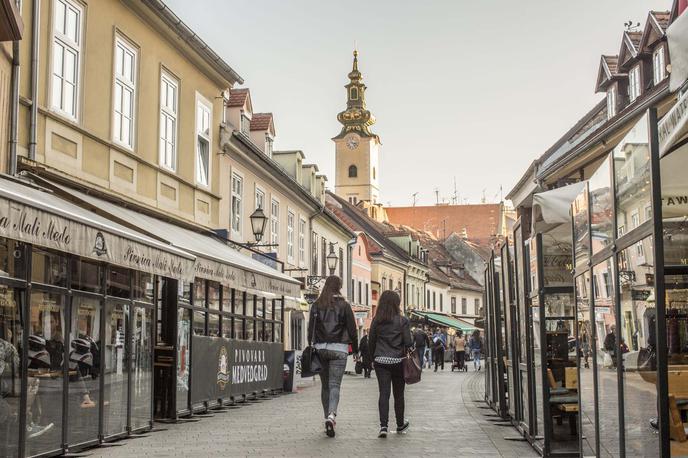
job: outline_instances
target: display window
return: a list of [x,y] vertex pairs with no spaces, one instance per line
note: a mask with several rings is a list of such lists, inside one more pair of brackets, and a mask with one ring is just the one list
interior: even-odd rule
[[593,348],[595,344],[594,315],[592,311],[591,273],[587,271],[575,278],[575,292],[577,312],[577,352],[579,372],[580,414],[581,447],[583,456],[594,456],[597,449],[596,427],[597,423],[595,406],[594,375],[595,363],[593,357]]
[[131,298],[131,271],[127,269],[118,267],[110,266],[108,270],[107,294],[110,296],[127,299]]
[[34,247],[32,253],[32,260],[31,264],[32,268],[31,277],[32,282],[38,283],[50,286],[66,288],[68,277],[68,261],[65,256],[49,251],[39,249]]
[[189,408],[189,389],[190,357],[191,325],[191,310],[179,307],[178,311],[177,334],[177,368],[176,372],[177,376],[176,391],[176,409],[181,412]]
[[155,290],[155,277],[149,273],[137,271],[133,273],[133,299],[142,302],[153,303]]
[[95,293],[103,293],[103,286],[104,268],[101,264],[84,260],[77,258],[72,258],[70,261],[71,275],[70,277],[71,289]]
[[131,343],[132,375],[133,379],[131,393],[131,426],[132,430],[150,426],[152,418],[153,356],[153,309],[149,306],[134,304],[131,323],[132,333]]
[[[612,244],[614,236],[613,229],[613,196],[611,178],[611,156],[608,156],[601,164],[597,170],[591,177],[588,183],[590,208],[590,215],[589,228],[591,241],[590,244],[592,251],[593,256]],[[582,260],[586,260],[584,255]],[[582,249],[580,254],[583,255]]]
[[126,344],[129,333],[129,304],[112,300],[106,303],[105,310],[105,334],[104,339],[105,365],[103,373],[105,390],[104,395],[105,402],[104,415],[104,436],[109,437],[125,433],[128,425],[128,388],[130,372],[130,357]]
[[5,238],[0,238],[0,277],[6,277],[24,280],[26,275],[26,269],[27,265],[26,260],[27,256],[26,251],[26,246],[19,242]]
[[[19,447],[20,410],[22,365],[21,350],[21,340],[23,336],[22,317],[22,311],[25,295],[21,289],[0,285],[0,413],[0,430],[5,433],[0,441],[0,456],[4,457],[17,456]],[[48,426],[34,424],[32,432],[44,431]],[[0,247],[7,246],[0,241]]]

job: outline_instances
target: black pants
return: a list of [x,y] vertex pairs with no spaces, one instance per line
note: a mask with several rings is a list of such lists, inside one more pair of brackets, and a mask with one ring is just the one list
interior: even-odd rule
[[405,382],[401,363],[390,365],[375,362],[375,370],[379,388],[379,409],[380,423],[381,427],[387,427],[389,418],[389,403],[390,391],[393,391],[394,399],[394,408],[397,425],[399,427],[403,426],[404,422],[404,415],[405,403],[404,396]]
[[441,365],[442,370],[444,370],[444,356],[445,352],[444,349],[440,348],[441,349],[435,349],[433,356],[433,360],[435,368],[435,372],[437,369],[439,364],[440,367]]

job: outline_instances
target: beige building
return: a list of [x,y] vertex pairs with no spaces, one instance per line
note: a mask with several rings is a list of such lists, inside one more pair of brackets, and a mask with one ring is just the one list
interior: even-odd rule
[[20,15],[19,2],[15,0],[0,0],[0,171],[6,172],[14,166],[9,164],[9,149],[16,149],[16,129],[13,121],[17,119],[18,110],[16,99],[12,95],[15,89],[18,89],[19,79],[19,57],[20,43],[23,33],[23,22]]

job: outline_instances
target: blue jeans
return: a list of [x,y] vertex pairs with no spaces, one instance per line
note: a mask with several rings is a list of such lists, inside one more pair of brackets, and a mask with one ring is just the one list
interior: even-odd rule
[[481,366],[480,355],[481,354],[480,350],[473,350],[472,352],[473,358],[473,362],[474,368],[478,368]]
[[419,346],[421,347],[417,347],[416,351],[418,356],[419,356],[419,360],[421,369],[423,368],[424,363],[425,351],[425,347],[423,346]]
[[325,418],[332,413],[336,415],[339,401],[341,383],[345,371],[348,354],[344,352],[329,350],[318,350],[318,354],[323,365],[323,370],[319,373],[321,381],[321,399]]

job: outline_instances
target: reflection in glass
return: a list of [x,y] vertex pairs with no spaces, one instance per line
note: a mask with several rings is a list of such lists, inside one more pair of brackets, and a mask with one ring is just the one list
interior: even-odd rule
[[64,299],[63,295],[35,292],[31,294],[28,336],[28,381],[26,421],[27,427],[27,455],[34,455],[60,449],[62,445],[63,379],[64,361]]
[[[0,431],[3,431],[3,438],[0,442],[0,457],[18,456],[18,443],[20,416],[21,372],[20,344],[23,333],[20,311],[24,297],[23,293],[8,286],[0,285],[0,412],[4,412],[0,418]],[[0,247],[4,246],[0,242]]]
[[96,293],[102,293],[102,289],[103,268],[100,264],[79,259],[80,258],[73,258],[70,260],[71,270],[71,288],[82,291],[86,291]]
[[152,330],[153,310],[146,307],[134,306],[132,316],[132,341],[131,356],[133,363],[132,402],[131,423],[132,429],[149,426],[152,419],[151,409],[153,369],[153,345]]
[[207,296],[209,309],[214,310],[220,310],[220,287],[219,283],[208,281],[208,294]]
[[688,265],[688,183],[685,172],[688,168],[688,143],[672,153],[663,157],[660,162],[661,178],[662,212],[664,235],[664,247],[665,265]]
[[66,258],[55,253],[39,249],[34,247],[32,250],[31,277],[32,281],[48,285],[62,287],[67,287],[67,279],[68,267]]
[[[668,371],[667,375],[668,383],[670,413],[675,419],[681,418],[680,422],[669,421],[685,431],[686,424],[679,408],[680,403],[685,397],[685,370],[688,359],[688,274],[683,274],[669,275],[665,276],[666,292],[666,304],[667,312],[666,325],[668,356]],[[681,430],[673,429],[670,443],[672,456],[686,456],[686,447],[688,443],[677,434]],[[654,335],[652,332],[649,338],[650,344],[654,344]],[[656,365],[654,358],[650,358],[648,366]],[[642,372],[643,378],[647,379],[649,374]]]
[[68,443],[74,445],[97,439],[99,431],[100,367],[100,323],[101,305],[98,299],[75,296],[72,300],[69,358],[69,386],[68,409],[69,426],[68,431]]
[[123,298],[130,298],[131,289],[130,282],[131,271],[125,268],[110,266],[108,276],[108,295]]
[[26,259],[25,244],[9,239],[0,237],[0,277],[11,277],[25,279]]
[[594,456],[596,451],[595,412],[594,383],[593,375],[594,365],[592,359],[592,349],[594,345],[593,339],[594,335],[590,301],[591,283],[589,271],[575,278],[576,300],[578,315],[578,334],[577,338],[580,378],[579,386],[581,407],[580,419],[583,448],[582,452],[583,456]]
[[543,402],[542,395],[543,391],[542,368],[542,351],[540,335],[541,328],[540,317],[540,309],[537,305],[531,308],[532,317],[533,355],[533,378],[535,382],[533,386],[533,394],[535,398],[534,409],[535,425],[537,434],[541,436],[544,435],[543,406]]
[[105,323],[105,334],[103,350],[105,354],[104,385],[105,390],[104,397],[106,404],[104,410],[104,433],[106,437],[125,432],[127,425],[127,418],[129,367],[129,360],[127,356],[125,344],[127,336],[127,317],[130,305],[119,303],[111,302],[106,304]]
[[575,263],[576,267],[582,267],[586,265],[590,257],[589,219],[588,208],[588,189],[586,185],[581,192],[572,203],[573,227],[573,239],[575,255]]
[[520,352],[521,357],[519,370],[521,391],[520,396],[522,400],[521,404],[523,408],[523,417],[524,421],[529,427],[530,403],[528,396],[528,388],[530,380],[528,377],[528,372],[523,370],[525,364],[529,355],[527,342],[527,329],[530,325],[530,311],[528,299],[527,285],[528,274],[523,271],[523,265],[528,266],[528,253],[523,241],[522,230],[520,226],[515,233],[515,253],[518,283],[517,288],[519,312],[519,317]]
[[133,293],[134,291],[133,299],[143,302],[153,303],[154,299],[154,276],[150,273],[135,271],[134,276]]
[[629,247],[618,254],[618,280],[620,295],[620,310],[621,326],[618,350],[623,360],[622,376],[624,399],[625,442],[627,456],[659,456],[659,437],[649,421],[657,417],[656,364],[654,331],[655,325],[655,303],[652,249],[649,238],[638,243],[645,245],[647,249],[644,256],[639,257],[636,246]]
[[613,262],[609,259],[594,267],[592,280],[594,300],[594,337],[596,357],[594,368],[598,386],[599,445],[601,456],[619,456],[619,425],[617,367],[618,352],[616,343],[617,339],[614,297]]
[[615,175],[617,226],[617,233],[619,237],[633,230],[646,221],[651,220],[650,164],[647,115],[644,115],[614,149],[613,155]]
[[193,314],[193,331],[194,335],[198,335],[202,336],[206,335],[205,328],[205,324],[206,312],[199,311],[194,309]]
[[233,318],[228,315],[223,315],[222,318],[222,337],[227,338],[233,338],[232,334],[233,326]]
[[274,299],[274,319],[278,322],[274,323],[273,329],[274,339],[275,342],[282,342],[282,300],[278,299]]
[[188,409],[189,401],[189,362],[190,356],[191,320],[191,311],[183,308],[178,308],[178,315],[177,355],[177,375],[176,410],[180,411]]
[[208,313],[208,335],[214,337],[220,337],[220,315],[215,313]]
[[590,225],[592,244],[592,254],[595,254],[612,243],[613,233],[613,196],[611,188],[611,184],[610,165],[611,155],[605,159],[589,180],[590,204],[590,212],[591,218]]

